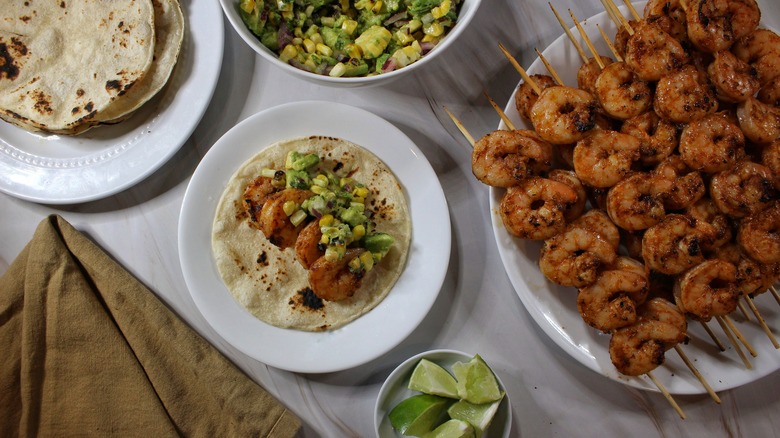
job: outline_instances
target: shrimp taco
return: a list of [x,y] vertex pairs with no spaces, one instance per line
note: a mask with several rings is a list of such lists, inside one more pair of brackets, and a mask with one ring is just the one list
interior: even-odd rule
[[248,160],[232,175],[218,204],[212,231],[212,249],[220,275],[233,297],[258,319],[277,327],[311,331],[331,330],[349,323],[378,305],[388,294],[404,269],[410,245],[411,222],[403,189],[389,168],[375,155],[354,143],[333,137],[314,136],[284,141],[271,145]]

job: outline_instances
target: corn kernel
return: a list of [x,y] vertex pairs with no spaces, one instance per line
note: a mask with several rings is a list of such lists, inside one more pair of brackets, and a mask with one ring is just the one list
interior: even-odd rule
[[319,32],[312,34],[310,37],[311,40],[317,44],[321,44],[324,43],[323,39],[320,33]]
[[342,30],[349,35],[352,35],[355,31],[358,25],[358,22],[354,20],[346,19],[342,24]]
[[439,36],[443,34],[444,30],[444,28],[440,23],[433,21],[435,22],[432,22],[428,25],[423,27],[423,32],[427,35],[435,36]]
[[362,239],[365,235],[365,226],[361,224],[356,226],[352,229],[353,237],[355,241]]
[[352,44],[347,44],[344,49],[345,53],[351,58],[355,58],[358,59],[362,58],[362,52],[359,46],[356,44],[350,43]]
[[437,19],[442,17],[448,13],[450,9],[451,5],[451,0],[443,0],[440,5],[435,7],[431,9],[431,13],[434,18]]
[[326,188],[315,185],[312,185],[310,188],[311,191],[316,194],[320,195],[326,192],[327,190]]
[[255,0],[242,0],[241,3],[241,8],[245,13],[250,14],[255,10],[256,6]]
[[326,45],[321,43],[317,43],[319,44],[316,44],[316,51],[321,54],[321,55],[330,57],[333,53],[332,49]]
[[322,235],[320,239],[320,243],[324,245],[327,245],[329,242],[329,237],[326,235]]
[[361,262],[360,258],[356,257],[349,261],[348,265],[351,271],[355,272],[358,271],[362,270]]
[[325,257],[329,262],[334,262],[339,260],[340,256],[337,250],[333,247],[328,247],[325,252],[324,258]]
[[303,40],[303,46],[307,53],[313,53],[316,49],[316,44],[310,39],[307,38]]
[[363,187],[359,187],[355,189],[354,189],[352,194],[356,197],[361,198],[365,198],[369,195],[369,191],[367,188]]
[[322,227],[328,227],[332,225],[334,221],[334,216],[330,214],[326,214],[321,217],[319,221],[319,225]]
[[383,1],[382,0],[378,0],[374,5],[372,8],[372,11],[376,13],[380,13],[382,9],[383,5]]
[[292,20],[294,17],[294,12],[292,9],[292,5],[290,5],[290,10],[288,11],[284,11],[281,13],[282,17],[286,19],[287,20]]
[[301,46],[303,43],[303,38],[299,37],[296,37],[292,39],[292,44],[294,44],[296,46]]
[[333,67],[329,73],[329,76],[334,77],[339,77],[343,76],[346,72],[346,66],[342,63],[340,62],[333,66]]
[[340,0],[340,5],[343,13],[349,10],[350,8],[350,0]]
[[282,62],[286,62],[296,57],[298,53],[298,51],[294,45],[290,44],[289,44],[285,46],[280,55],[280,59]]
[[301,224],[306,218],[307,214],[304,210],[298,209],[298,210],[294,212],[290,218],[292,225],[297,226]]
[[319,174],[312,179],[312,183],[318,186],[323,187],[327,187],[328,183],[328,180],[326,176],[322,174]]
[[286,201],[283,205],[283,210],[288,217],[292,215],[298,208],[298,205],[293,201]]
[[372,269],[374,264],[373,255],[369,252],[363,252],[359,257],[360,261],[363,266],[367,271]]
[[395,36],[398,41],[403,45],[406,45],[416,40],[415,39],[407,30],[402,28],[395,32]]

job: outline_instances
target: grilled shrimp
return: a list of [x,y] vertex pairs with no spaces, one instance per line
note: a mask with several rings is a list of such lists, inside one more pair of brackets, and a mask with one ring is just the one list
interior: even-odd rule
[[745,253],[751,258],[762,264],[770,264],[780,262],[780,201],[775,201],[773,204],[761,213],[752,215],[742,220],[740,223],[737,235],[737,241]]
[[549,170],[552,166],[552,146],[543,140],[534,132],[530,130],[496,130],[479,139],[475,144],[472,155],[472,172],[478,180],[488,185],[496,187],[509,187],[528,177],[539,175]]
[[637,318],[636,306],[644,302],[647,297],[648,289],[648,281],[643,265],[637,261],[626,257],[618,257],[614,265],[601,273],[594,284],[579,289],[577,300],[578,309],[584,321],[589,325],[603,332],[610,332],[616,329],[635,323]]
[[741,102],[756,94],[760,90],[760,85],[756,69],[738,58],[728,50],[722,50],[715,53],[713,62],[708,66],[707,71],[709,78],[716,90],[716,94],[719,99],[728,102]]
[[661,78],[657,83],[654,100],[654,108],[657,114],[667,120],[677,123],[687,123],[704,117],[716,111],[718,107],[718,102],[714,92],[708,84],[702,82],[700,73],[694,66],[689,64]]
[[288,216],[284,210],[284,204],[289,201],[294,202],[299,205],[305,200],[313,195],[312,191],[289,188],[270,195],[262,207],[259,217],[258,223],[261,231],[271,243],[283,249],[294,245],[300,231],[305,224],[293,225]]
[[756,97],[760,101],[764,103],[772,106],[776,108],[780,107],[780,76],[776,76],[761,87]]
[[559,169],[554,169],[548,173],[548,179],[562,183],[570,187],[577,194],[577,201],[569,205],[564,212],[564,216],[567,222],[570,222],[580,217],[586,209],[587,195],[585,188],[574,171]]
[[261,176],[259,176],[247,185],[243,193],[242,198],[244,202],[244,207],[249,217],[250,221],[248,222],[250,226],[256,229],[260,229],[260,215],[263,205],[270,195],[281,190],[278,186],[274,184],[273,178]]
[[595,282],[602,268],[613,264],[617,256],[615,248],[596,233],[580,227],[574,226],[568,228],[563,232],[544,241],[539,262],[541,271],[547,279],[557,284],[565,286],[584,287]]
[[626,63],[636,74],[639,79],[646,81],[657,81],[680,68],[689,61],[688,55],[679,42],[661,29],[658,25],[647,22],[634,23],[634,34],[628,38],[624,59]]
[[712,227],[713,233],[713,240],[711,243],[711,247],[717,248],[731,241],[734,235],[734,225],[731,219],[720,211],[710,197],[703,197],[696,202],[685,209],[685,214],[691,216],[704,226],[708,225]]
[[[577,80],[578,88],[582,89],[596,96],[596,89],[595,85],[598,78],[602,71],[602,67],[598,63],[597,58],[593,57],[581,65],[577,73]],[[611,58],[604,56],[598,56],[604,66],[608,66],[614,62]]]
[[774,176],[774,181],[775,189],[780,190],[780,138],[762,148],[759,162],[771,170]]
[[[529,83],[523,82],[519,87],[515,95],[515,105],[517,110],[521,117],[527,120],[530,120],[530,113],[531,109],[538,99],[538,94],[534,90]],[[556,84],[553,78],[547,75],[534,74],[536,75],[530,75],[535,84],[542,90],[556,85]]]
[[672,303],[661,298],[652,298],[638,308],[638,320],[635,324],[616,330],[610,339],[609,350],[611,359],[617,370],[623,374],[633,376],[638,376],[649,372],[664,363],[664,353],[679,343],[687,340],[687,324],[684,314]]
[[584,183],[593,187],[602,188],[611,187],[625,177],[631,170],[632,164],[639,159],[640,142],[636,138],[615,131],[595,130],[578,142],[574,150],[574,169],[577,175]]
[[685,10],[680,0],[651,0],[646,3],[643,13],[643,16],[646,21],[654,24],[673,37],[675,40],[683,42],[688,40],[686,18]]
[[669,214],[657,224],[647,229],[643,237],[642,246],[643,259],[649,268],[662,273],[674,275],[679,274],[704,261],[703,248],[711,244],[714,238],[711,228],[700,225],[697,220],[689,216],[678,214]]
[[678,129],[674,123],[662,119],[653,110],[627,120],[623,124],[619,132],[630,135],[638,139],[640,143],[640,153],[639,162],[645,165],[654,165],[659,163],[669,156],[677,148],[679,141]]
[[711,53],[730,48],[736,40],[752,32],[757,28],[761,15],[759,7],[754,0],[687,0],[687,7],[686,21],[689,38],[693,45],[700,50]]
[[750,140],[759,144],[764,144],[772,142],[780,137],[780,109],[757,100],[756,98],[751,97],[737,105],[736,115],[739,121],[739,125],[745,136]]
[[505,227],[510,234],[524,239],[539,240],[547,239],[564,230],[566,226],[565,215],[569,207],[577,202],[577,193],[566,184],[548,179],[536,177],[532,177],[522,181],[508,189],[500,203],[499,212]]
[[308,269],[314,262],[325,254],[325,247],[321,242],[322,235],[321,228],[318,220],[313,220],[304,227],[300,232],[295,242],[295,250],[297,258],[304,268]]
[[727,261],[719,259],[709,259],[695,266],[676,279],[674,287],[674,295],[677,306],[684,312],[701,321],[708,321],[714,316],[724,316],[734,311],[740,298],[740,292],[736,282],[737,271],[735,266]]
[[607,211],[611,219],[616,225],[625,230],[632,231],[644,230],[658,223],[664,218],[666,212],[663,202],[663,193],[671,190],[668,181],[658,180],[647,173],[636,173],[619,182],[608,191],[607,198]]
[[722,114],[713,114],[692,122],[683,129],[680,140],[679,149],[681,158],[691,169],[698,170],[708,173],[714,173],[730,168],[744,153],[745,138],[739,127]]
[[715,249],[713,253],[714,258],[727,261],[736,267],[736,285],[742,295],[753,295],[765,292],[772,284],[776,278],[776,273],[780,267],[777,263],[769,265],[762,264],[755,261],[748,257],[741,249],[739,245],[733,242],[728,243]]
[[545,140],[554,144],[569,144],[574,143],[584,137],[586,133],[595,127],[597,103],[594,97],[586,91],[563,86],[553,86],[543,90],[530,112],[530,118],[535,130]]
[[700,173],[689,168],[679,155],[671,155],[656,167],[653,172],[654,177],[667,181],[670,188],[665,194],[663,201],[666,209],[671,210],[680,210],[685,208],[694,203],[704,196],[706,190],[706,186]]
[[612,222],[607,214],[603,210],[597,209],[591,209],[570,224],[571,228],[579,227],[596,234],[600,238],[610,244],[617,251],[620,244],[620,234],[616,225]]
[[366,250],[361,248],[348,249],[340,259],[332,261],[323,256],[316,260],[309,268],[309,283],[312,290],[319,298],[329,301],[339,301],[352,297],[361,284],[364,273],[362,270],[354,272],[349,268],[349,262],[355,258],[360,256]]
[[[627,52],[628,41],[631,36],[625,26],[619,26],[616,33],[614,38],[613,45],[616,51],[621,57],[625,58],[626,50]],[[634,20],[629,20],[629,25],[632,29],[636,29],[638,22]]]
[[756,29],[755,31],[739,39],[734,45],[731,50],[738,58],[754,67],[757,73],[760,84],[763,87],[780,74],[780,37],[772,31],[767,29]]
[[777,198],[775,189],[772,171],[765,166],[749,161],[744,160],[739,162],[731,169],[715,174],[710,183],[710,196],[719,210],[733,218],[742,218],[759,212],[768,207],[773,200]]
[[645,81],[638,79],[625,62],[618,62],[607,65],[601,72],[594,83],[595,94],[604,111],[613,118],[624,120],[640,115],[652,107],[653,97],[650,85]]

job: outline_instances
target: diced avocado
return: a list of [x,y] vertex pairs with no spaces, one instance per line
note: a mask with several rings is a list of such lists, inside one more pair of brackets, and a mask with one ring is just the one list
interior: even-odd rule
[[358,208],[354,207],[350,207],[343,210],[340,215],[340,219],[344,222],[348,224],[353,227],[365,222],[367,218],[362,210]]
[[410,13],[417,17],[421,16],[429,12],[433,8],[440,5],[441,0],[413,0],[411,4],[408,9]]
[[323,42],[328,46],[337,51],[343,51],[345,46],[353,42],[351,38],[346,33],[340,29],[328,27],[322,27],[320,30],[320,34],[323,38]]
[[366,74],[368,71],[368,66],[365,62],[361,61],[357,63],[348,62],[350,63],[345,63],[346,70],[343,76],[357,76]]
[[295,151],[291,151],[287,156],[286,161],[286,168],[296,170],[305,170],[319,163],[319,156],[313,153],[305,155],[299,153]]
[[384,53],[383,55],[376,59],[376,66],[375,70],[378,74],[382,72],[382,68],[387,60],[388,58],[389,60],[390,54],[388,53]]
[[297,170],[291,169],[286,172],[287,184],[288,187],[296,188],[301,189],[308,189],[311,185],[310,177],[308,173],[304,170]]
[[263,35],[264,30],[266,23],[266,18],[267,14],[262,14],[265,7],[263,0],[242,0],[239,9],[240,15],[250,31],[252,31],[255,35],[259,36]]
[[394,242],[393,237],[385,233],[376,233],[365,236],[363,239],[363,244],[366,249],[367,250],[373,253],[379,253],[384,254],[390,249]]

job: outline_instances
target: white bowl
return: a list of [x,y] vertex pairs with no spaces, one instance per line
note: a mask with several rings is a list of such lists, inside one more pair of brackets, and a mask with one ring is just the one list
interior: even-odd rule
[[[408,359],[399,365],[387,378],[380,389],[375,406],[375,427],[378,438],[404,438],[398,432],[393,429],[388,417],[390,410],[403,400],[420,392],[408,389],[408,382],[415,367],[421,359],[425,358],[443,367],[451,373],[451,366],[457,362],[468,362],[474,355],[454,350],[440,349],[423,352]],[[508,438],[511,429],[512,417],[511,405],[508,394],[505,395],[489,427],[485,432],[484,437],[489,438],[499,437]],[[500,387],[506,394],[505,387],[499,376],[495,374]],[[490,365],[489,359],[482,358]]]
[[481,0],[463,0],[460,9],[459,16],[455,25],[443,39],[427,54],[417,61],[405,67],[384,74],[364,77],[333,77],[313,73],[299,69],[279,60],[278,55],[263,45],[259,40],[247,27],[243,22],[239,13],[239,0],[220,0],[222,8],[233,27],[240,36],[252,49],[274,65],[286,72],[303,79],[323,85],[342,87],[355,87],[385,84],[422,67],[443,51],[454,44],[457,39],[463,32],[476,13]]

